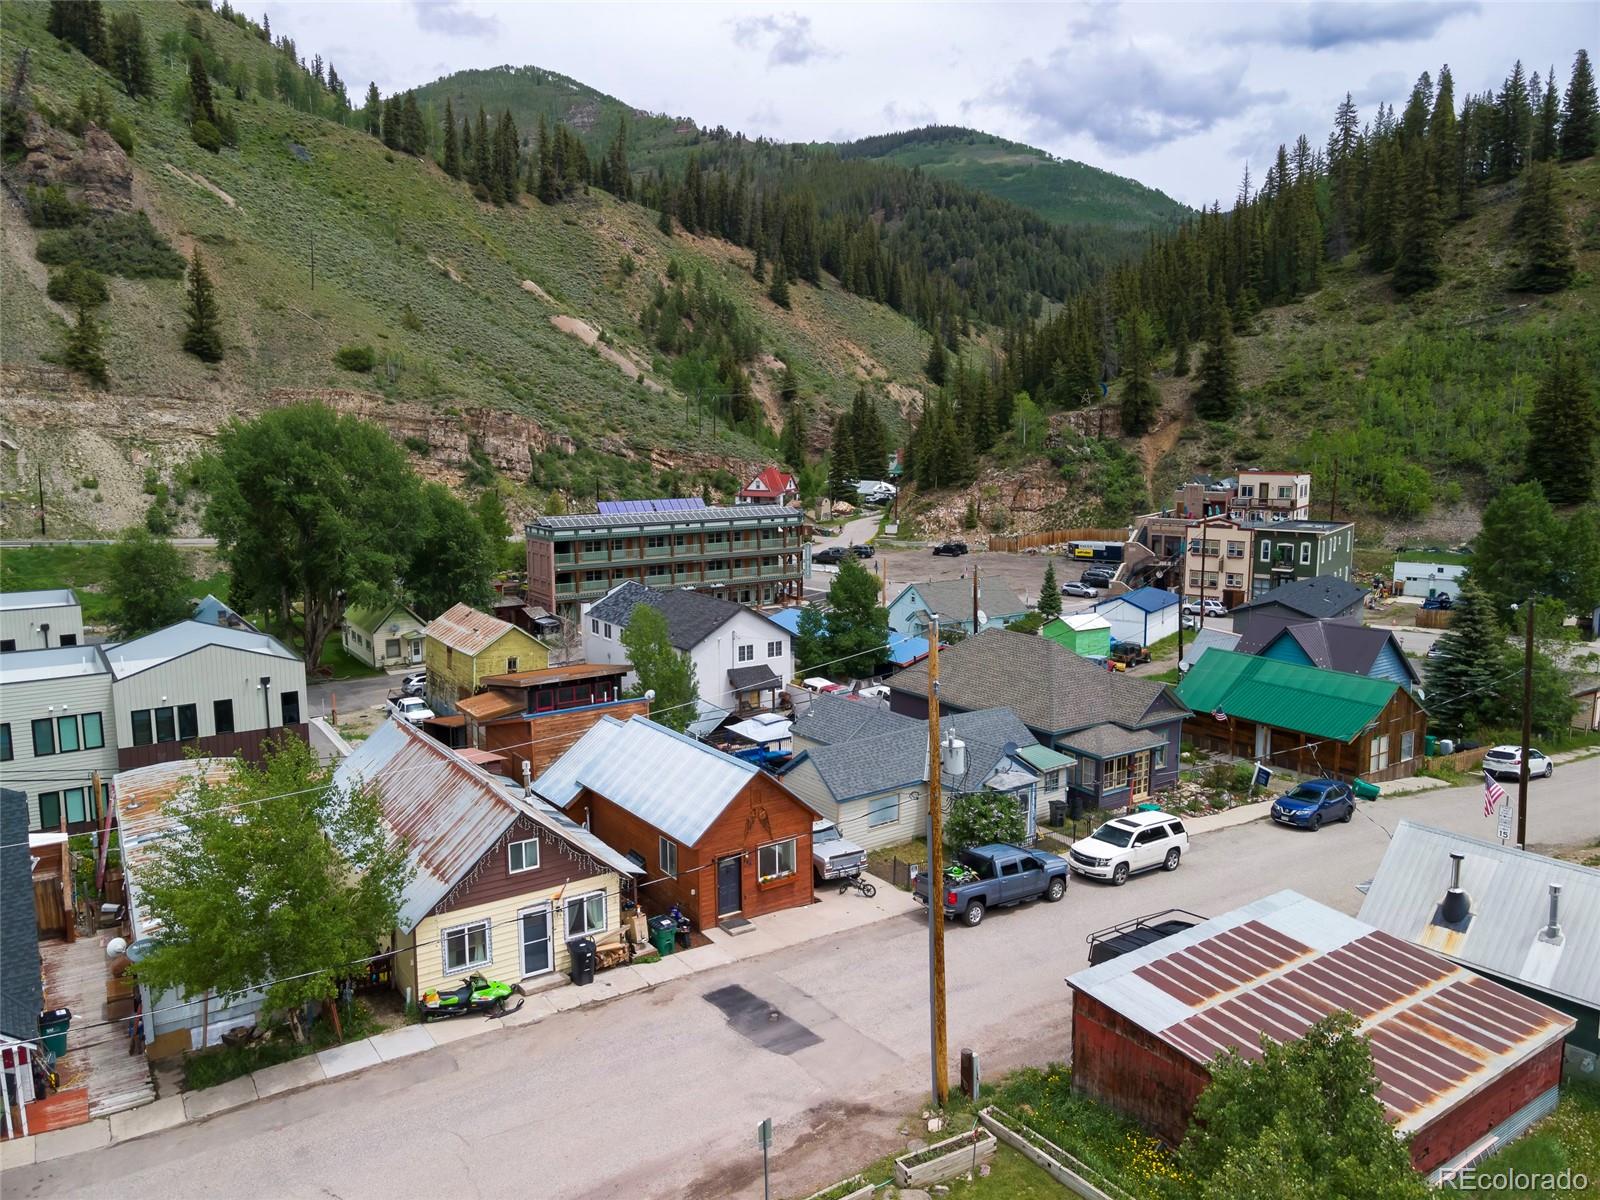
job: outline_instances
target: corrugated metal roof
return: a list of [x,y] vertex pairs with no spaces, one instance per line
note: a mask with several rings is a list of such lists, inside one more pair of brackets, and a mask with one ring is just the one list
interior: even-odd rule
[[483,677],[480,682],[486,687],[525,688],[542,684],[551,684],[593,678],[625,675],[632,667],[628,664],[593,664],[581,662],[533,670],[512,672]]
[[480,612],[465,604],[457,604],[428,624],[424,632],[426,636],[465,654],[476,655],[516,627],[493,616]]
[[525,528],[531,532],[551,533],[561,531],[602,530],[617,527],[626,528],[682,524],[686,526],[767,520],[799,525],[804,515],[798,510],[779,505],[750,504],[731,507],[710,507],[673,511],[583,514],[559,516],[541,516],[529,522]]
[[[1600,870],[1402,820],[1394,833],[1362,906],[1359,919],[1396,936],[1423,945],[1462,964],[1600,1009]],[[1469,899],[1471,916],[1464,930],[1436,923],[1437,911],[1450,882],[1451,852],[1462,853],[1461,884]],[[1562,887],[1558,908],[1562,936],[1558,942],[1544,938],[1552,882]],[[1600,796],[1600,770],[1587,763],[1595,778],[1593,791]]]
[[522,699],[499,692],[484,692],[459,700],[456,706],[459,711],[477,721],[485,721],[523,711],[524,705]]
[[1208,650],[1213,648],[1232,650],[1238,646],[1242,635],[1208,626],[1197,631],[1192,641],[1186,643],[1181,661],[1185,665],[1190,667]]
[[139,875],[149,860],[150,845],[178,827],[173,815],[166,808],[172,800],[202,779],[217,785],[232,775],[237,759],[215,757],[168,761],[116,773],[111,782],[129,903],[130,923],[135,940],[157,933],[160,927],[147,922],[140,903]]
[[1213,647],[1194,663],[1176,690],[1179,698],[1195,712],[1221,711],[1232,717],[1345,742],[1352,740],[1382,712],[1400,685],[1394,682],[1257,657]]
[[1042,772],[1070,767],[1076,764],[1077,759],[1060,753],[1057,750],[1036,744],[1021,746],[1017,752],[1017,757],[1035,769]]
[[251,629],[238,629],[191,620],[185,620],[134,640],[104,647],[105,656],[115,677],[121,680],[207,646],[213,645],[244,653],[298,662],[300,658],[275,638]]
[[1204,1066],[1228,1048],[1250,1059],[1259,1058],[1262,1034],[1282,1043],[1301,1037],[1313,1023],[1341,1009],[1355,1014],[1371,1047],[1379,1095],[1401,1132],[1414,1131],[1575,1027],[1574,1019],[1292,891],[1283,891],[1074,975],[1067,981]]
[[0,593],[0,611],[8,611],[55,607],[77,606],[79,602],[71,589],[47,589],[29,591]]

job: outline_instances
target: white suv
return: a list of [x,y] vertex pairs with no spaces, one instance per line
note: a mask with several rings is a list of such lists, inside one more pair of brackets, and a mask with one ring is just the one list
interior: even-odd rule
[[[1521,779],[1521,747],[1513,745],[1495,746],[1485,754],[1482,767],[1486,773],[1498,778]],[[1529,748],[1529,777],[1549,778],[1553,776],[1553,762],[1539,749]]]
[[1189,600],[1182,605],[1182,613],[1198,616],[1203,610],[1205,617],[1220,617],[1228,615],[1228,610],[1219,600],[1208,598],[1204,600]]
[[1068,857],[1070,869],[1080,875],[1109,881],[1118,886],[1123,885],[1131,874],[1158,868],[1174,871],[1189,848],[1188,836],[1180,818],[1157,811],[1137,811],[1115,818],[1103,825],[1089,838],[1074,842]]

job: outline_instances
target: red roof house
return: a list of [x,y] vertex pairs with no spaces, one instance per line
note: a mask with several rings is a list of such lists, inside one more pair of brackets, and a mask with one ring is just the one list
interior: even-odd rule
[[737,500],[738,504],[787,504],[798,497],[798,489],[795,477],[776,466],[767,466],[738,493]]

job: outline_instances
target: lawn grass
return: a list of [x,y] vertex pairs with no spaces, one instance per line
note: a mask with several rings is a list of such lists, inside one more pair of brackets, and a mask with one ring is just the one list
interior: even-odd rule
[[1002,1143],[997,1145],[988,1176],[981,1175],[969,1180],[962,1176],[947,1182],[949,1200],[1062,1200],[1067,1194],[1061,1185],[1017,1151]]
[[882,880],[894,882],[893,860],[897,858],[904,862],[921,865],[928,861],[927,842],[921,838],[868,851],[868,871]]
[[336,1045],[360,1040],[381,1031],[382,1025],[367,1002],[358,999],[343,1015],[343,1041],[336,1036],[331,1020],[323,1015],[312,1025],[305,1043],[295,1043],[284,1028],[273,1032],[266,1040],[244,1047],[215,1046],[186,1056],[183,1062],[183,1087],[188,1091],[210,1088],[265,1068],[301,1058]]
[[[111,575],[111,544],[24,547],[0,550],[0,591],[6,592],[66,588],[73,589],[81,605],[85,623],[103,626],[114,618],[110,599],[103,590]],[[224,571],[216,570],[208,554],[179,547],[193,570],[207,570],[207,574],[194,578],[185,590],[186,596],[195,600],[211,594],[226,601],[230,576]]]
[[336,636],[330,636],[324,643],[318,674],[319,679],[342,680],[377,677],[386,673],[366,664],[349,653]]
[[[1153,661],[1159,661],[1178,658],[1179,650],[1179,634],[1174,634],[1159,640],[1148,647]],[[1193,642],[1192,634],[1186,641]]]
[[[1572,1079],[1563,1083],[1557,1109],[1525,1136],[1481,1163],[1476,1169],[1481,1184],[1471,1190],[1472,1196],[1502,1200],[1576,1200],[1600,1196],[1600,1083]],[[1587,1187],[1554,1187],[1563,1172],[1570,1172],[1569,1180],[1587,1179]],[[1488,1186],[1496,1175],[1507,1175],[1505,1187]],[[1556,1177],[1544,1186],[1543,1174]],[[1525,1177],[1519,1180],[1509,1178],[1513,1173]]]

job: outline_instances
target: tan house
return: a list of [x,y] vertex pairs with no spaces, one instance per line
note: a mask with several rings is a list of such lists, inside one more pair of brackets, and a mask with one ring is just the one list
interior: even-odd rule
[[434,739],[397,720],[388,721],[338,768],[335,785],[371,784],[378,790],[384,823],[396,839],[404,838],[415,873],[402,898],[400,923],[392,938],[394,980],[411,1002],[430,989],[451,987],[473,972],[509,983],[570,970],[569,940],[588,936],[602,946],[621,943],[624,880],[628,890],[641,869],[543,801],[506,790],[481,769]]
[[428,699],[434,712],[454,715],[459,700],[477,693],[489,677],[548,668],[549,648],[523,629],[459,603],[429,623],[424,632],[424,656],[428,678]]
[[407,604],[393,603],[368,607],[352,607],[346,610],[341,627],[341,643],[347,652],[367,665],[382,670],[423,664],[424,631],[427,624]]
[[1250,600],[1254,531],[1248,524],[1217,518],[1210,518],[1203,522],[1193,522],[1188,526],[1183,578],[1183,596],[1185,601],[1209,599],[1219,601],[1229,609]]

